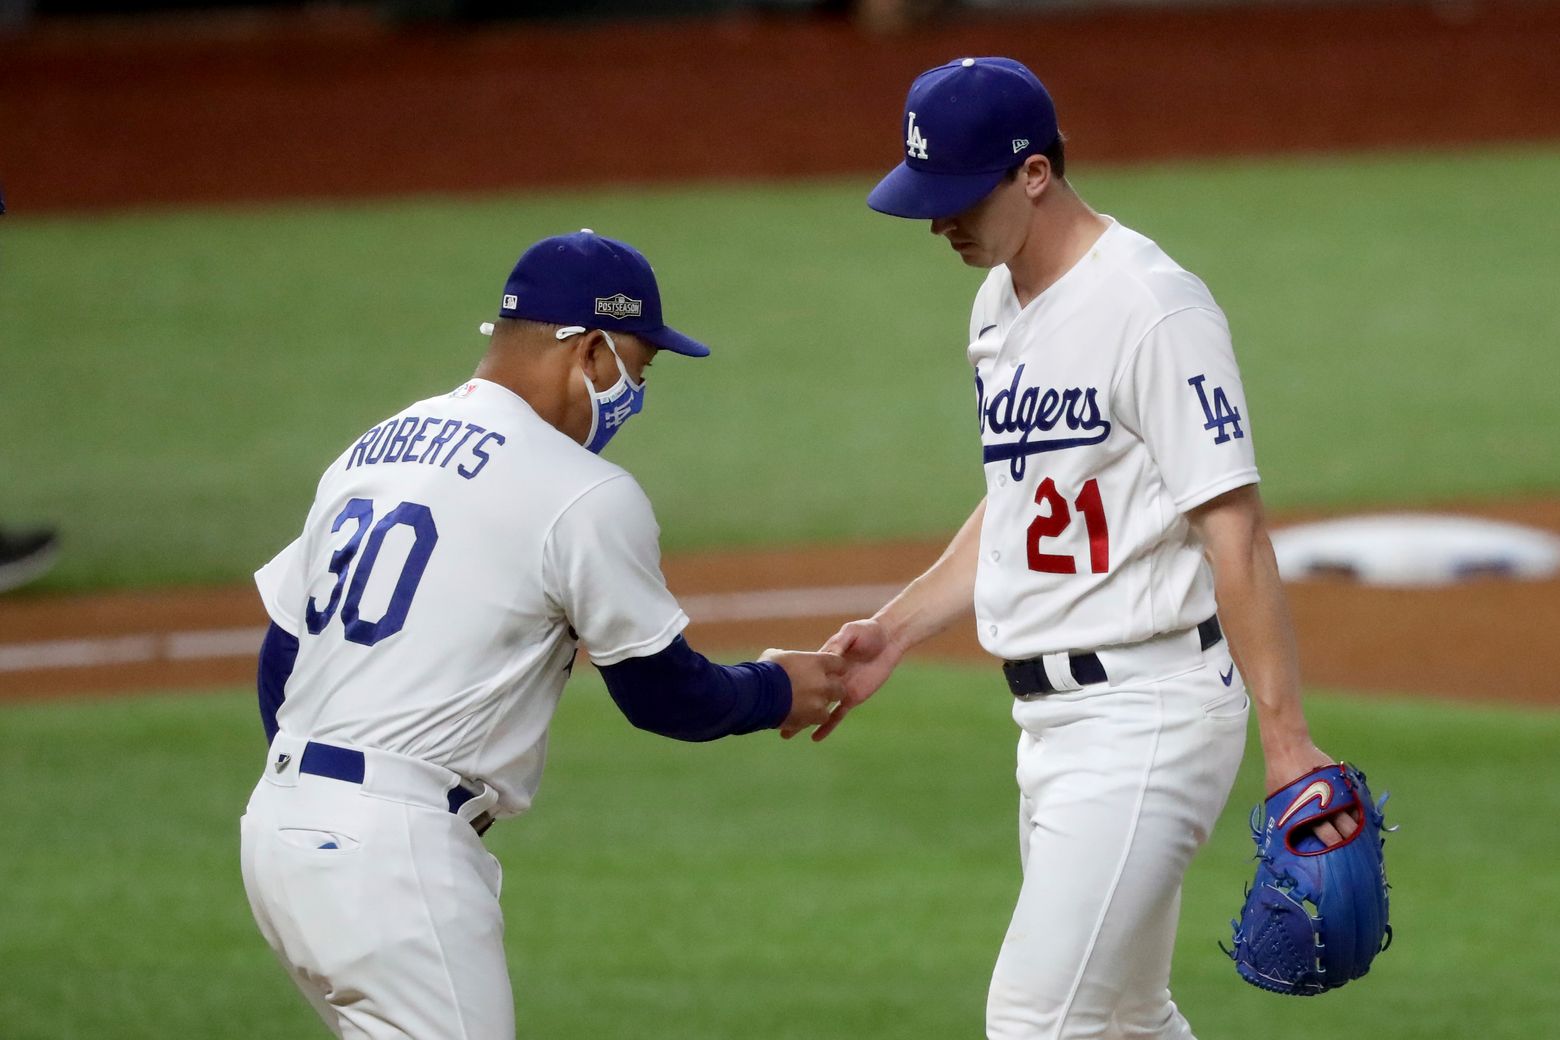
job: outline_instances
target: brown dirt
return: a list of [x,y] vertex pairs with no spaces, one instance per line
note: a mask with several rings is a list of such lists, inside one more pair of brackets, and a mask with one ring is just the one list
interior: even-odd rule
[[0,42],[0,159],[13,211],[614,184],[685,178],[749,178],[879,171],[899,160],[899,115],[907,83],[919,70],[964,54],[1009,54],[1033,64],[1056,94],[1076,162],[1096,162],[1217,154],[1337,151],[1388,146],[1433,149],[1480,142],[1560,137],[1560,80],[1553,63],[1560,4],[1453,0],[1441,3],[1271,6],[971,17],[888,38],[867,36],[839,20],[742,18],[670,23],[505,26],[472,31],[393,31],[353,15],[244,16],[194,23],[64,25]]
[[[1464,699],[1560,706],[1560,581],[1533,582],[1488,580],[1429,590],[1369,588],[1343,581],[1294,583],[1289,591],[1302,651],[1302,669],[1309,684],[1373,691],[1422,693]],[[0,601],[0,645],[32,641],[264,625],[265,618],[251,587],[115,593],[91,596],[23,597]],[[939,554],[941,543],[901,543],[723,552],[668,558],[665,569],[671,589],[684,598],[703,593],[907,581]],[[0,674],[0,698],[241,683],[253,679],[253,656],[247,654],[216,660],[160,660],[139,664]],[[849,616],[842,616],[741,623],[696,623],[689,631],[690,642],[709,651],[745,652],[767,645],[814,647]],[[1460,510],[1560,531],[1560,501],[1503,504]],[[968,624],[931,642],[921,652],[922,658],[988,661]]]

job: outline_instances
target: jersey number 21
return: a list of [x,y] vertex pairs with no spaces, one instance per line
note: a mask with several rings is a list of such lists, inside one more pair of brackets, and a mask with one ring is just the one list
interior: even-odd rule
[[[1058,537],[1071,525],[1072,517],[1067,501],[1058,490],[1053,479],[1048,476],[1038,487],[1034,503],[1045,508],[1046,512],[1036,516],[1029,526],[1027,543],[1028,565],[1032,571],[1056,574],[1077,574],[1077,564],[1074,556],[1040,552],[1041,539]],[[1109,571],[1109,532],[1097,480],[1089,479],[1073,503],[1083,516],[1089,543],[1090,569],[1095,575]]]

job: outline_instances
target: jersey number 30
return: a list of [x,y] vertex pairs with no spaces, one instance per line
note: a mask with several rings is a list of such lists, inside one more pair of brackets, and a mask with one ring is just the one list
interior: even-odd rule
[[[324,631],[340,607],[345,639],[369,647],[403,629],[411,602],[439,536],[429,507],[418,503],[401,502],[374,524],[374,503],[369,499],[351,498],[332,525],[333,534],[350,522],[356,526],[348,541],[331,556],[329,571],[337,577],[327,602],[322,610],[311,595],[304,614],[309,634],[317,635]],[[387,534],[400,524],[411,528],[415,539],[401,567],[386,612],[376,621],[365,621],[359,616],[360,602]],[[354,570],[352,564],[361,544],[363,553]]]
[[[1047,477],[1037,488],[1035,503],[1047,511],[1037,516],[1028,527],[1027,552],[1029,569],[1041,573],[1066,574],[1078,573],[1074,556],[1040,552],[1041,539],[1059,537],[1072,522],[1072,515],[1066,500],[1058,490],[1052,478]],[[1109,570],[1109,533],[1097,480],[1089,479],[1073,503],[1083,515],[1089,540],[1090,570],[1098,575]]]

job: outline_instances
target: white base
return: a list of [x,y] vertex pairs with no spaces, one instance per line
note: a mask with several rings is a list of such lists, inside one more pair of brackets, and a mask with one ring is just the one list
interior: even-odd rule
[[1438,586],[1481,578],[1498,577],[1538,581],[1560,573],[1560,538],[1548,532],[1511,523],[1464,517],[1427,514],[1386,514],[1339,519],[1290,527],[1274,532],[1273,541],[1281,573],[1286,580],[1326,577],[1350,577],[1367,584],[1407,587]]

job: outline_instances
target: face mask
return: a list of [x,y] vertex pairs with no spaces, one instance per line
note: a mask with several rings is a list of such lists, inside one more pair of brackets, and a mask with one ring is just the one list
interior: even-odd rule
[[[582,370],[581,375],[592,401],[592,426],[584,446],[590,451],[599,454],[615,434],[630,418],[642,410],[645,396],[644,382],[636,383],[632,381],[610,335],[602,330],[620,373],[620,379],[605,391],[597,391]],[[560,340],[588,331],[582,327],[574,326],[558,330],[557,336]]]

